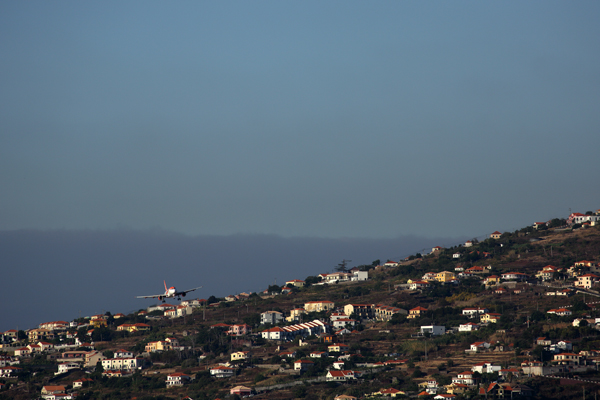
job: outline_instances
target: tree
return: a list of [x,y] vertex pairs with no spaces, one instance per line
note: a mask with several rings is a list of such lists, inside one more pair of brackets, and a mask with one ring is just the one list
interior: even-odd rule
[[307,286],[318,283],[320,282],[322,278],[317,276],[310,276],[306,278],[305,279],[305,283]]
[[281,292],[281,287],[277,285],[269,285],[268,290],[269,293],[277,293]]

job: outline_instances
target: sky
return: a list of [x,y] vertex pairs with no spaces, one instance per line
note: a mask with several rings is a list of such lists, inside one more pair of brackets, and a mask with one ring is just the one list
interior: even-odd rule
[[[135,233],[169,232],[183,242],[191,240],[269,237],[273,246],[280,240],[362,241],[370,251],[394,258],[437,242],[518,229],[535,222],[600,208],[598,174],[600,79],[600,3],[592,1],[456,2],[261,1],[167,2],[149,1],[54,1],[0,2],[0,232],[18,236],[24,232],[39,240],[33,248],[45,245],[44,233],[76,236],[82,232]],[[28,267],[5,255],[2,270]],[[410,237],[423,239],[411,249],[397,244]],[[351,258],[341,250],[330,255],[336,259]],[[383,251],[377,246],[394,241],[396,247]],[[156,273],[159,289],[165,274]]]
[[32,1],[0,3],[0,203],[0,229],[67,229],[160,228],[193,235],[259,233],[293,236],[389,238],[405,234],[429,236],[474,235],[517,228],[536,221],[599,208],[600,188],[593,184],[598,171],[600,76],[600,5],[596,2],[456,2],[212,2],[121,2]]

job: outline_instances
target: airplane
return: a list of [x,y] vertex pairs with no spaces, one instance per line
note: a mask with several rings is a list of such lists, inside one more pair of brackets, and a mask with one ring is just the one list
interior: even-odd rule
[[138,298],[157,298],[164,303],[166,298],[173,298],[177,297],[178,300],[181,300],[181,297],[185,297],[187,293],[202,288],[202,286],[187,290],[178,292],[174,286],[167,288],[166,283],[166,279],[164,282],[165,290],[164,294],[157,295],[139,296],[135,296]]

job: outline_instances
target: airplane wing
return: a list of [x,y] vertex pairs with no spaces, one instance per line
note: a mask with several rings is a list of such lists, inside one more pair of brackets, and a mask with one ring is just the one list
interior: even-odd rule
[[140,296],[136,296],[136,298],[154,298],[163,297],[164,295],[160,294],[162,295],[156,295]]
[[190,292],[194,291],[203,287],[201,286],[199,287],[198,287],[191,289],[183,291],[176,293],[176,295],[180,295]]

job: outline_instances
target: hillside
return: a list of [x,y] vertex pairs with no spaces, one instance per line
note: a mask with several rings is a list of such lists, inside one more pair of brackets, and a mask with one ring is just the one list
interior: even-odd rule
[[[212,297],[198,302],[179,318],[168,318],[159,310],[116,317],[108,313],[97,318],[107,324],[81,319],[60,330],[49,332],[43,341],[58,346],[68,343],[94,341],[85,350],[98,352],[109,360],[122,348],[140,357],[143,367],[121,377],[107,377],[101,365],[75,368],[61,375],[55,375],[61,350],[35,351],[28,357],[16,357],[14,349],[37,343],[30,332],[19,332],[20,343],[5,341],[5,358],[20,361],[13,366],[20,368],[12,377],[0,378],[5,385],[0,394],[0,399],[27,399],[40,394],[44,385],[64,386],[67,392],[78,392],[77,399],[125,398],[154,399],[190,397],[196,399],[234,398],[229,390],[241,385],[254,390],[254,397],[264,399],[331,399],[342,394],[360,398],[390,387],[412,396],[427,388],[419,383],[436,380],[439,394],[455,390],[456,398],[499,396],[511,384],[514,397],[530,389],[534,398],[576,398],[584,386],[588,394],[597,390],[595,369],[600,341],[594,318],[600,317],[595,302],[600,301],[596,286],[600,277],[590,278],[591,288],[574,287],[587,275],[594,275],[600,258],[600,226],[565,228],[564,221],[555,220],[556,227],[536,229],[528,227],[481,241],[436,251],[426,255],[416,254],[388,268],[380,262],[355,267],[353,271],[368,271],[368,281],[327,280],[332,276],[288,277],[304,281],[300,287],[289,285],[284,295],[281,287],[272,286],[265,292],[226,300]],[[290,325],[317,320],[333,325],[332,312],[342,313],[346,305],[355,305],[346,334],[336,334],[337,327],[327,333],[292,336],[287,340],[269,340],[261,333],[274,326],[261,323],[261,313],[276,311],[288,317],[293,309],[304,309],[308,302],[333,301],[334,310],[303,313],[299,322],[277,322],[284,335],[293,335],[282,328]],[[553,342],[568,341],[572,347],[563,354],[579,354],[578,363],[561,367],[560,376],[585,378],[589,382],[577,381],[579,390],[572,390],[571,381],[551,381],[547,376],[530,376],[522,370],[524,362],[541,361],[548,370],[559,368],[555,356],[561,352],[538,343],[540,336]],[[498,371],[476,373],[475,382],[462,390],[447,387],[457,375],[484,361],[511,373],[507,376]],[[354,379],[337,381],[324,381],[340,355],[345,371],[361,371]],[[453,333],[437,336],[427,334],[415,336],[422,326],[443,326]],[[166,378],[178,373],[194,378],[179,386],[165,387]],[[217,378],[210,370],[226,364],[232,369],[232,377]],[[135,323],[149,325],[150,331],[130,332],[117,327]],[[173,345],[161,351],[148,351],[148,343],[166,341]],[[245,325],[251,332],[238,335],[226,334],[231,325]],[[485,314],[470,319],[463,309],[473,307],[485,309]],[[376,318],[377,305],[385,305],[392,311],[389,317]],[[489,347],[472,353],[466,352],[473,343],[487,343]],[[74,391],[73,383],[85,376],[93,380]],[[312,361],[303,372],[294,370],[298,360]],[[459,331],[458,327],[475,322],[479,330]],[[333,342],[348,345],[342,352],[330,350]],[[547,268],[552,277],[544,281],[539,273]],[[242,359],[232,361],[232,355],[249,350]],[[310,357],[313,352],[329,352],[325,358]],[[568,295],[546,295],[570,288]],[[586,321],[575,328],[572,322],[576,317]],[[281,356],[281,352],[296,352],[292,357]],[[567,310],[548,314],[549,310]],[[425,283],[427,275],[435,278]]]

